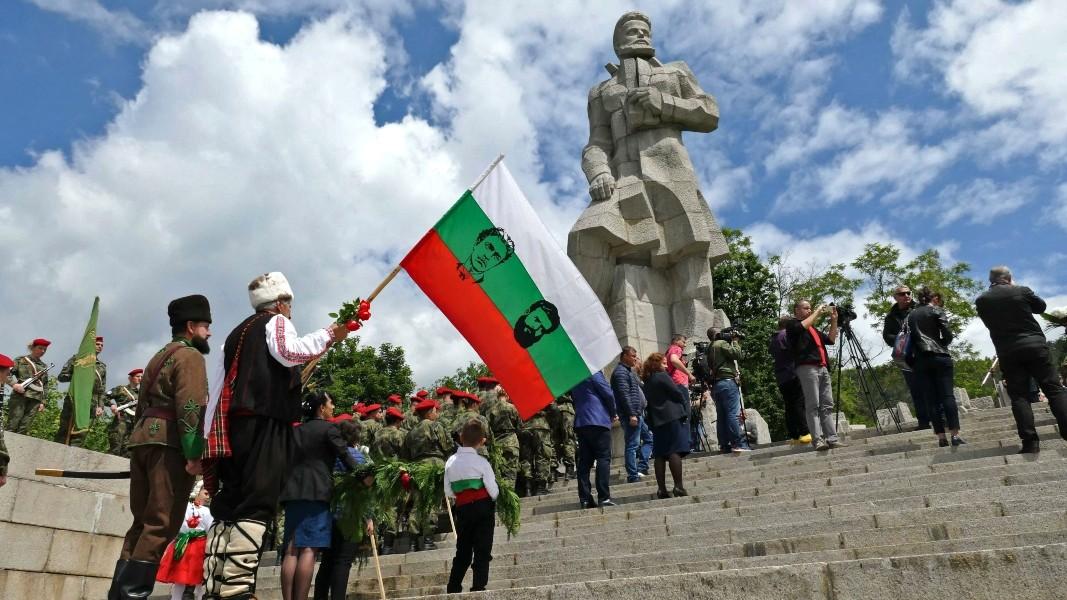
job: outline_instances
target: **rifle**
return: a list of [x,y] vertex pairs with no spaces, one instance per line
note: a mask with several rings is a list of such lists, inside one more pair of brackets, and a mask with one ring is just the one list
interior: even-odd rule
[[24,389],[40,381],[47,373],[50,369],[54,367],[54,363],[50,363],[47,367],[35,373],[21,382],[18,382],[18,385],[22,386]]
[[137,404],[138,400],[134,400],[115,407],[114,412],[124,411],[131,416],[135,416],[135,411],[130,408]]

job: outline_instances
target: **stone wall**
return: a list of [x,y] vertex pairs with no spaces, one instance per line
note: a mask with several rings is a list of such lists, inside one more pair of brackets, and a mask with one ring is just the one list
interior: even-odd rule
[[128,480],[91,480],[39,477],[33,474],[36,467],[82,470],[127,470],[129,460],[6,432],[5,439],[12,458],[7,483],[0,491],[0,578],[0,598],[65,600],[105,598],[124,534],[131,522],[128,503]]

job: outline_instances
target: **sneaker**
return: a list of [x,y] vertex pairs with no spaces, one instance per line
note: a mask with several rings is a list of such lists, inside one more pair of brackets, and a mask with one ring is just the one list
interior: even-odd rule
[[637,479],[643,479],[647,477],[647,474],[639,471],[637,475]]
[[751,452],[753,451],[749,448],[741,447],[735,447],[737,448],[733,448],[731,452],[735,455],[739,455],[745,453]]
[[812,441],[812,437],[810,434],[806,434],[797,439],[798,442],[802,444],[810,444]]
[[815,451],[826,451],[830,449],[829,444],[825,441],[821,439],[816,442],[815,447]]
[[1021,449],[1017,454],[1039,454],[1040,450],[1040,446],[1036,443],[1028,444],[1024,443]]
[[843,442],[839,440],[833,440],[828,442],[829,447],[832,449],[848,447],[848,444]]
[[583,509],[591,509],[596,507],[596,506],[593,502],[589,502],[583,501],[581,502],[580,503],[580,508]]
[[956,435],[951,437],[951,444],[953,447],[967,444],[960,436]]
[[609,498],[600,502],[599,505],[601,508],[608,507],[613,507],[617,506],[617,504],[613,502],[613,500]]
[[938,446],[941,447],[947,447],[951,445],[947,439],[940,438],[938,442]]
[[684,497],[688,496],[687,491],[683,488],[679,487],[675,487],[672,491],[673,497]]

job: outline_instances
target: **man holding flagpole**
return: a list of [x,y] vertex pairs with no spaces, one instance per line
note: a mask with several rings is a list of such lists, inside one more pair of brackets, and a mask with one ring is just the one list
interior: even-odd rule
[[[106,364],[98,359],[104,347],[104,337],[95,335],[94,344],[95,352],[91,355],[78,354],[69,358],[58,376],[58,381],[71,383],[64,400],[59,427],[54,437],[54,441],[76,447],[82,447],[86,436],[91,426],[91,420],[98,418],[102,415],[107,390],[106,385]],[[73,383],[75,368],[91,368],[91,388],[87,390]],[[84,427],[80,427],[75,416],[76,406],[83,401],[91,403],[90,420]],[[95,330],[95,318],[93,327]]]
[[208,531],[205,570],[207,598],[253,599],[260,553],[267,524],[273,521],[295,443],[291,424],[301,419],[300,366],[320,356],[333,344],[348,337],[346,326],[336,323],[299,337],[291,320],[294,293],[285,276],[278,271],[257,276],[248,286],[249,301],[254,311],[227,336],[221,358],[213,368],[209,410],[209,433],[205,457],[209,463],[208,484],[217,483],[217,493],[213,493],[212,512],[216,520]]

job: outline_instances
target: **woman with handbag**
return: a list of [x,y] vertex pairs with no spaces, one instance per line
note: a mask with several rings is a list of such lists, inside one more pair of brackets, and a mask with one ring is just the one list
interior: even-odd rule
[[[953,388],[954,364],[948,349],[953,339],[953,334],[949,327],[947,314],[943,307],[940,293],[923,286],[918,293],[919,306],[913,309],[908,316],[909,344],[909,355],[913,359],[914,371],[928,408],[930,418],[941,447],[962,445],[966,442],[959,436],[960,429],[959,414]],[[951,442],[947,439],[946,428],[951,436]]]
[[[645,397],[647,401],[647,420],[652,429],[654,466],[658,488],[657,498],[679,497],[688,495],[683,485],[682,460],[690,451],[690,434],[687,422],[690,415],[690,402],[683,390],[666,372],[667,367],[664,355],[660,353],[653,353],[646,360],[642,369]],[[668,493],[665,482],[665,474],[668,464],[673,480],[673,491]]]

